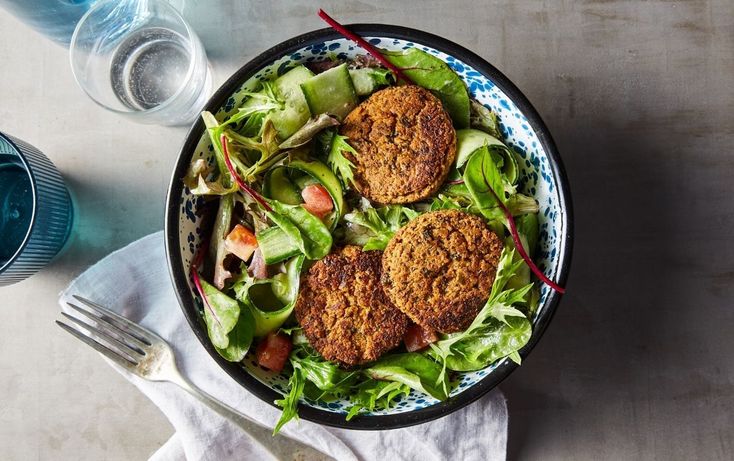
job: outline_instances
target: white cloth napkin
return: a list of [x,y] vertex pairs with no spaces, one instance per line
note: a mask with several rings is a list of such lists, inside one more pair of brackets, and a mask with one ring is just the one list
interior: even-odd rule
[[[60,296],[61,306],[73,294],[81,295],[108,307],[152,330],[168,341],[174,349],[180,371],[198,387],[256,420],[272,427],[279,417],[279,411],[248,392],[221,370],[200,344],[189,327],[177,302],[167,268],[162,231],[143,238],[108,256],[79,276]],[[507,427],[507,411],[505,399],[499,390],[494,390],[479,401],[436,421],[406,428],[386,431],[364,431],[336,429],[301,420],[287,424],[283,432],[338,460],[415,460],[426,461],[452,459],[463,460],[504,460],[506,453]],[[157,461],[180,460],[260,460],[268,457],[262,447],[239,428],[201,404],[175,385],[168,383],[152,383],[139,378],[108,362],[136,386],[158,406],[174,427],[176,433],[150,458]],[[287,443],[277,436],[271,440],[273,444]]]

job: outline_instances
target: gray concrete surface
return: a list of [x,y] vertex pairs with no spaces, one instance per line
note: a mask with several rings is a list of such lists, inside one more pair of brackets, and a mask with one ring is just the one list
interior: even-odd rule
[[[525,364],[502,385],[510,406],[509,458],[554,460],[685,459],[721,460],[734,458],[734,335],[734,267],[732,178],[734,171],[734,5],[730,0],[664,1],[425,1],[223,2],[214,10],[207,1],[187,1],[186,11],[209,51],[217,84],[259,51],[298,33],[323,26],[314,13],[319,5],[344,22],[383,22],[421,28],[463,44],[496,65],[524,91],[550,126],[564,159],[572,185],[576,219],[575,255],[567,294],[548,332]],[[0,11],[0,129],[31,142],[46,152],[64,173],[77,198],[79,217],[74,240],[65,256],[32,279],[0,292],[0,458],[11,460],[50,459],[129,460],[146,458],[171,435],[171,427],[148,401],[100,360],[54,327],[56,294],[81,270],[115,248],[162,227],[164,196],[169,172],[186,129],[139,126],[101,110],[81,94],[69,73],[66,53]]]

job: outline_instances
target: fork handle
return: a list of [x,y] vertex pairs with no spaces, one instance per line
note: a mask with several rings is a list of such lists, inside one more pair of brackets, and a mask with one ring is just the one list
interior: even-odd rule
[[169,380],[183,389],[202,403],[223,417],[238,425],[254,439],[275,459],[302,459],[307,453],[309,459],[314,459],[315,455],[323,458],[324,454],[305,444],[290,437],[285,436],[279,440],[274,439],[270,428],[256,421],[213,397],[200,389],[179,373],[175,373]]

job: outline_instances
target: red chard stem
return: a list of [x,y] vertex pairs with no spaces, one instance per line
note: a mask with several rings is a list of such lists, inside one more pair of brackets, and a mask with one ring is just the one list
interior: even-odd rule
[[378,49],[370,44],[360,36],[352,32],[331,17],[321,9],[319,9],[318,16],[343,36],[353,41],[370,54],[375,57],[378,61],[395,74],[397,79],[413,84],[414,82],[403,73],[402,70],[394,65],[385,58]]
[[222,150],[227,168],[239,187],[241,189],[249,195],[262,206],[266,211],[272,212],[272,209],[263,197],[256,191],[245,183],[236,171],[230,160],[227,144],[227,139],[225,135],[221,135]]

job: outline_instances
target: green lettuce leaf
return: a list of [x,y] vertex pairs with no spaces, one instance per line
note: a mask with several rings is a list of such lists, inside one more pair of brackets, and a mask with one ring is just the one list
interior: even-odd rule
[[520,258],[516,259],[516,250],[510,246],[504,246],[489,299],[470,325],[465,331],[447,335],[438,342],[431,344],[430,355],[443,364],[443,375],[446,369],[458,371],[470,371],[482,369],[494,362],[508,356],[516,361],[520,359],[517,353],[529,340],[532,333],[532,325],[523,312],[514,306],[525,303],[526,297],[533,287],[532,282],[518,289],[508,288],[508,283],[517,273],[524,261]]
[[353,393],[349,396],[349,400],[352,405],[349,410],[345,420],[349,421],[363,410],[370,411],[377,409],[386,409],[390,408],[393,402],[400,397],[409,395],[411,390],[409,386],[397,381],[389,381],[369,380],[362,383],[355,388]]
[[404,353],[385,356],[366,369],[365,373],[373,379],[399,382],[411,388],[429,395],[439,400],[445,400],[448,396],[449,381],[446,375],[442,375],[441,365],[422,354],[416,353]]
[[251,346],[254,330],[254,320],[248,309],[241,309],[238,302],[218,290],[204,280],[201,280],[203,291],[206,298],[204,305],[204,319],[207,326],[207,332],[212,343],[221,356],[229,361],[237,362],[242,360]]
[[382,51],[387,60],[399,68],[403,69],[403,73],[416,84],[430,90],[440,99],[456,127],[461,128],[468,128],[470,121],[470,102],[467,89],[463,81],[444,61],[417,48],[412,48],[405,51]]
[[[502,210],[498,208],[497,197],[504,202],[506,199],[503,178],[501,173],[493,159],[487,146],[483,146],[475,151],[469,159],[466,164],[463,177],[464,183],[480,213],[488,220],[494,220],[503,217]],[[491,191],[487,186],[491,187]]]
[[499,128],[498,119],[496,114],[477,101],[472,99],[470,103],[470,126],[485,132],[496,138],[501,139],[501,134]]

